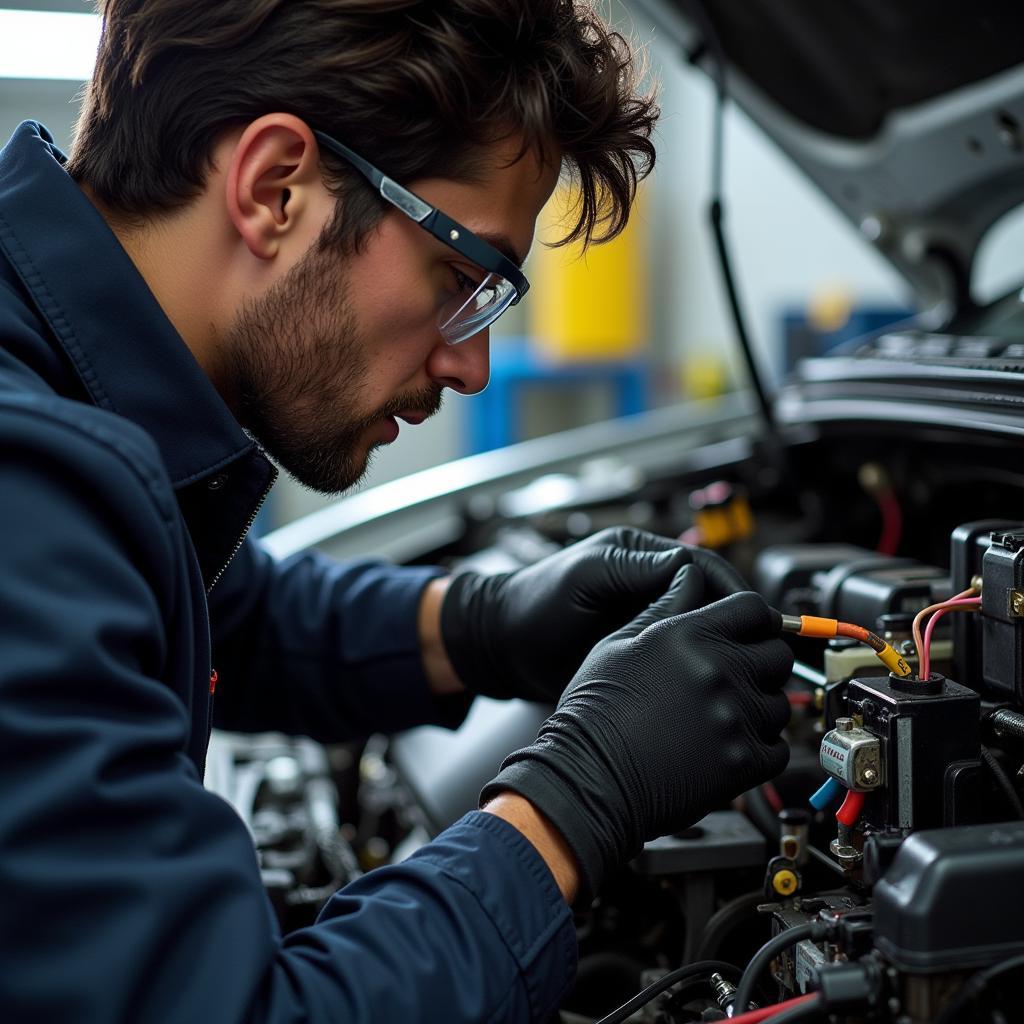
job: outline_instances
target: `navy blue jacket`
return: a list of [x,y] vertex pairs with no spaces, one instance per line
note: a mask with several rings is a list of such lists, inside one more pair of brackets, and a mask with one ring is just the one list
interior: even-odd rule
[[[518,832],[493,816],[473,812],[405,863],[379,870],[340,891],[327,903],[317,924],[281,939],[262,887],[249,834],[231,808],[201,786],[211,719],[230,729],[278,728],[330,741],[427,722],[454,723],[461,711],[431,699],[417,649],[415,609],[432,570],[395,568],[376,563],[337,564],[312,554],[278,564],[243,537],[275,473],[231,415],[102,219],[63,169],[63,159],[44,128],[26,121],[0,156],[0,1016],[5,1022],[209,1022],[520,1021],[548,1017],[569,983],[576,963],[570,915],[542,859]],[[220,676],[215,698],[208,685],[213,665]]]

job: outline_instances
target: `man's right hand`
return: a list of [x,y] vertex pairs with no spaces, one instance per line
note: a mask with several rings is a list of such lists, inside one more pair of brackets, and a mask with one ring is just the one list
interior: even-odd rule
[[699,567],[688,565],[677,574],[669,591],[628,625],[597,644],[567,688],[554,714],[544,723],[534,744],[510,755],[481,795],[483,803],[506,790],[524,796],[558,828],[579,863],[583,897],[593,896],[606,873],[637,854],[646,840],[679,830],[737,794],[780,773],[788,762],[788,748],[779,735],[789,718],[789,705],[781,690],[792,668],[792,654],[778,635],[777,617],[759,596],[746,591],[701,608],[705,582]]

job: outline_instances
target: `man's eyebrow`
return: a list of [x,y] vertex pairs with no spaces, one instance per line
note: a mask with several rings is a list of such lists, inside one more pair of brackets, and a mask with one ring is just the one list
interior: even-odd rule
[[525,254],[521,255],[515,250],[507,236],[486,232],[474,232],[477,237],[491,245],[514,264],[520,270],[525,260]]

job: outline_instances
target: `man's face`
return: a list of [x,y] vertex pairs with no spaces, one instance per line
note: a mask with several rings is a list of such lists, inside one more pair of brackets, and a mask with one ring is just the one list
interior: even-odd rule
[[[388,212],[357,254],[345,257],[316,243],[274,284],[243,306],[223,340],[225,366],[240,421],[279,463],[302,483],[323,493],[337,493],[353,485],[364,475],[372,450],[397,438],[399,419],[414,425],[439,411],[445,387],[470,395],[485,388],[489,373],[488,331],[456,346],[448,346],[437,329],[437,309],[464,275],[480,277],[480,271],[398,211]],[[495,145],[487,170],[472,184],[435,178],[407,184],[423,198],[521,262],[530,247],[537,216],[557,182],[557,168],[543,167],[532,153],[506,167],[519,148],[512,140]]]

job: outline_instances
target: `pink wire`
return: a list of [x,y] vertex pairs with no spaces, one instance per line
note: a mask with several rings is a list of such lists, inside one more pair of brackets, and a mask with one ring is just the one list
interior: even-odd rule
[[923,681],[927,681],[930,675],[930,649],[933,632],[938,620],[950,611],[975,610],[981,607],[981,598],[966,598],[952,600],[944,603],[937,609],[928,621],[924,636],[921,654],[920,677]]

